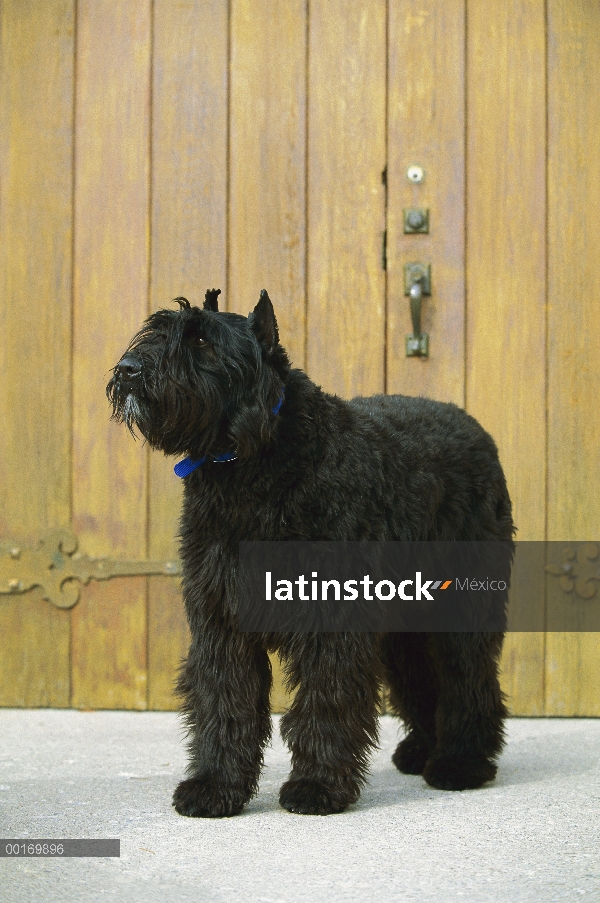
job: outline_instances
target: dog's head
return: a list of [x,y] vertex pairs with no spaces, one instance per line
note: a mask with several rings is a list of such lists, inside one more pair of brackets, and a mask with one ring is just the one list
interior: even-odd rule
[[152,314],[133,338],[120,362],[115,366],[106,390],[113,407],[113,418],[126,424],[134,436],[136,427],[152,446],[169,454],[216,455],[232,451],[241,458],[250,456],[268,441],[277,419],[273,411],[281,395],[290,367],[286,352],[280,345],[276,318],[267,292],[263,290],[254,311],[247,317],[218,311],[218,290],[207,291],[203,309],[191,306],[185,298],[176,298],[181,310],[160,310]]

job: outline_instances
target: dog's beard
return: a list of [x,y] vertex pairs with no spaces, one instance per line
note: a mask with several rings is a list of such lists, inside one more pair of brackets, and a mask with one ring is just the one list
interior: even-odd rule
[[116,377],[107,388],[107,394],[113,406],[112,420],[125,424],[133,437],[137,439],[140,433],[152,448],[160,450],[169,455],[188,453],[200,455],[209,454],[218,455],[229,448],[226,433],[226,403],[215,392],[210,404],[182,388],[167,384],[154,387],[146,382],[135,391],[129,390]]
[[133,392],[124,390],[120,387],[117,379],[113,378],[107,387],[107,395],[113,407],[112,419],[120,423],[124,423],[133,437],[137,439],[136,429],[145,436],[144,427],[144,416],[139,400]]
[[141,429],[139,425],[141,418],[141,412],[138,401],[133,393],[129,393],[126,398],[124,404],[121,418],[134,438],[137,438],[135,430],[136,425],[141,432]]

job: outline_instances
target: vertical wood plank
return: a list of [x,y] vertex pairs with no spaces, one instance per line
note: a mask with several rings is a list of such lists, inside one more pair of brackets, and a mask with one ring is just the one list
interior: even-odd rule
[[[496,439],[512,499],[519,540],[533,540],[545,538],[546,458],[545,322],[546,260],[545,237],[546,198],[546,147],[545,30],[544,3],[516,0],[486,5],[469,0],[467,26],[467,302],[466,407]],[[543,673],[544,639],[541,634],[508,635],[504,659],[504,685],[513,714],[535,714],[543,711]]]
[[[171,299],[182,294],[201,306],[206,288],[219,287],[226,293],[228,22],[228,0],[196,0],[176,5],[167,0],[154,0],[152,150],[151,310],[171,306]],[[155,577],[149,580],[148,638],[149,708],[170,709],[178,707],[172,689],[177,667],[188,650],[189,634],[178,584],[168,578]],[[154,452],[150,454],[149,555],[154,558],[172,558],[177,554],[176,539],[181,502],[181,481],[173,475],[173,460]]]
[[[464,406],[465,245],[465,0],[454,0],[441,4],[432,0],[390,0],[389,37],[387,267],[388,324],[387,335],[387,392],[427,396]],[[405,337],[412,332],[409,301],[404,292],[404,264],[414,261],[432,264],[432,296],[423,301],[422,331],[430,334],[429,358],[406,358]],[[430,210],[429,234],[404,234],[404,208],[422,207]],[[408,166],[418,164],[426,171],[423,183],[413,184],[406,176]]]
[[506,697],[507,706],[511,715],[522,716],[541,716],[545,714],[544,693],[544,668],[546,635],[539,633],[524,633],[512,632],[506,634],[500,666],[500,682],[501,688]]
[[545,673],[546,689],[544,714],[548,716],[582,716],[589,717],[600,716],[599,688],[600,656],[598,633],[548,633],[547,638],[546,667]]
[[179,667],[187,656],[190,642],[190,634],[185,614],[179,582],[167,577],[157,577],[149,579],[148,637],[148,708],[154,710],[174,710],[179,708],[179,701],[173,693]]
[[372,0],[366,4],[357,0],[331,0],[311,4],[309,17],[308,158],[308,300],[307,317],[308,335],[307,368],[309,375],[325,389],[344,396],[367,395],[384,389],[385,280],[381,262],[385,195],[381,177],[385,166],[386,54],[386,0]]
[[[549,268],[549,436],[548,440],[549,506],[548,537],[557,541],[599,540],[600,482],[599,432],[597,414],[600,386],[600,274],[597,263],[597,248],[600,231],[600,175],[597,162],[600,157],[600,86],[597,79],[600,66],[600,6],[591,0],[548,0],[549,153],[548,166],[549,221],[548,226]],[[546,715],[600,715],[600,647],[598,634],[551,634],[547,636]]]
[[194,0],[176,5],[168,0],[154,0],[152,151],[152,249],[151,308],[169,307],[173,298],[181,294],[201,306],[206,288],[226,288],[225,244],[226,240],[228,31],[228,0]]
[[275,307],[281,339],[295,366],[305,367],[305,267],[306,45],[307,0],[235,0],[232,4],[231,41],[229,291],[231,308],[245,315],[255,306],[262,288],[267,288]]
[[108,586],[93,580],[85,590],[85,594],[73,610],[72,656],[73,668],[73,708],[124,709],[147,709],[147,681],[146,658],[147,635],[146,624],[146,578],[135,577],[110,580]]
[[0,635],[2,642],[0,661],[0,706],[21,707],[56,707],[67,708],[70,704],[70,676],[69,667],[70,645],[70,612],[58,609],[42,598],[41,591],[35,590],[22,596],[10,597],[0,596]]
[[70,433],[71,429],[70,374],[72,255],[73,3],[68,0],[53,0],[41,5],[33,0],[6,0],[1,7],[1,36],[0,171],[2,195],[0,213],[0,314],[5,331],[0,347],[0,366],[3,378],[0,406],[3,428],[0,432],[0,459],[2,463],[2,504],[0,508],[0,533],[7,535],[16,530],[23,538],[37,539],[41,530],[70,522]]
[[[146,453],[140,442],[136,445],[123,427],[109,421],[104,388],[110,372],[148,311],[149,105],[150,92],[151,0],[112,3],[108,0],[78,0],[77,37],[76,156],[75,188],[73,522],[82,547],[87,553],[137,557],[146,555]],[[145,708],[146,667],[146,595],[144,579],[122,579],[87,587],[73,613],[73,702],[75,706]]]
[[[0,6],[0,320],[3,332],[0,350],[1,389],[0,394],[0,461],[2,472],[0,535],[15,540],[36,540],[45,529],[69,523],[71,511],[71,379],[72,197],[74,0],[50,0],[42,4],[29,0],[5,0]],[[69,696],[69,616],[44,602],[35,594],[2,601],[0,633],[11,638],[0,658],[0,705],[68,705]]]

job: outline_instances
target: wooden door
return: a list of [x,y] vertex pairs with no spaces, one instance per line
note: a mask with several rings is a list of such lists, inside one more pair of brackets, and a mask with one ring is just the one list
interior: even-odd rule
[[[169,461],[146,449],[109,421],[104,389],[108,370],[146,314],[181,294],[198,303],[207,287],[221,286],[228,308],[247,313],[265,286],[275,301],[283,341],[294,361],[327,389],[347,397],[384,391],[426,395],[464,405],[496,438],[509,483],[520,539],[596,539],[599,477],[595,401],[600,385],[598,325],[599,280],[593,261],[600,204],[597,66],[600,13],[594,0],[517,0],[489,5],[473,0],[188,0],[177,5],[165,0],[1,0],[0,301],[6,332],[0,357],[3,489],[0,535],[3,559],[57,527],[73,529],[83,555],[169,563],[175,559],[180,488]],[[176,579],[168,576],[125,576],[86,584],[75,607],[62,608],[42,598],[42,590],[0,594],[0,704],[173,709],[172,681],[188,640]],[[502,680],[516,714],[599,714],[597,635],[521,634],[507,637]],[[429,358],[406,358],[405,337],[411,329],[402,268],[414,260],[431,264],[432,294],[425,302],[423,328],[430,336]],[[429,209],[429,234],[405,234],[403,210],[409,206]],[[425,179],[415,185],[405,175],[411,163],[423,167]],[[272,698],[276,709],[285,703],[280,681]]]

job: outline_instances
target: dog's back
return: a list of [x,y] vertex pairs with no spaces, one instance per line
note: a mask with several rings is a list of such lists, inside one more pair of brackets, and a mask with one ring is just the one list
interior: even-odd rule
[[[479,540],[511,540],[514,532],[509,495],[494,440],[473,417],[456,405],[419,397],[377,395],[351,399],[349,406],[363,423],[385,466],[387,490],[390,500],[401,506],[405,519],[399,536],[385,537],[393,539]],[[410,537],[406,528],[410,523]]]

